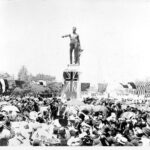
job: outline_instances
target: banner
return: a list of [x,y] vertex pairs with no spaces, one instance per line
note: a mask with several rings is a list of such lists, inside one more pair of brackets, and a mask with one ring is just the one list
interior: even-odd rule
[[81,90],[82,92],[87,91],[90,87],[90,83],[81,83]]
[[108,84],[104,83],[98,83],[98,92],[103,93],[106,91]]

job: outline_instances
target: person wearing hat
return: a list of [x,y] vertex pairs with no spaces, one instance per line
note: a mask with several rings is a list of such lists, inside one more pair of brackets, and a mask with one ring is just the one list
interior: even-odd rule
[[11,125],[8,124],[6,127],[5,122],[6,121],[0,121],[0,146],[8,146],[9,144],[9,139],[13,138],[15,135],[14,131],[12,130]]
[[32,145],[35,146],[41,146],[42,145],[40,140],[39,139],[35,139],[35,141],[34,139]]
[[72,130],[70,132],[71,137],[70,138],[67,142],[67,145],[70,146],[81,146],[82,142],[81,137],[80,139],[77,135],[77,132],[76,132]]
[[87,135],[81,138],[82,142],[82,146],[92,146],[93,144],[93,140],[90,135]]
[[143,146],[150,146],[150,128],[145,127],[145,128],[142,129],[143,133],[143,135],[141,139],[142,145]]
[[75,114],[71,114],[70,116],[69,114],[68,121],[68,125],[71,126],[77,127],[80,122],[81,122],[80,118],[76,115]]
[[84,122],[82,122],[81,125],[81,130],[82,132],[86,132],[90,130],[91,126]]
[[17,126],[13,125],[15,133],[15,137],[9,140],[9,146],[30,146],[30,142],[29,138],[28,127],[27,128],[28,124],[25,122],[20,122],[17,124],[15,124],[19,126]]
[[123,146],[124,145],[129,141],[122,135],[121,134],[117,134],[115,138],[116,142]]
[[67,140],[66,135],[66,131],[64,127],[61,127],[58,131],[58,137],[60,140],[60,145],[63,146],[67,146]]

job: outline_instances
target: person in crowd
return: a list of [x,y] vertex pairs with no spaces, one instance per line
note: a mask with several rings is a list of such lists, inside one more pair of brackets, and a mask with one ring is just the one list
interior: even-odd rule
[[[15,97],[7,96],[7,100],[5,97],[0,97],[0,103],[6,102],[6,105],[0,105],[0,146],[150,146],[150,115],[148,110],[141,110],[140,107],[135,107],[127,104],[128,100],[116,101],[109,99],[105,99],[103,98],[98,100],[90,98],[87,99],[88,103],[87,103],[85,98],[84,100],[85,106],[72,106],[68,105],[66,101],[62,100],[59,98],[51,98],[33,97],[35,96]],[[15,111],[15,116],[11,113]]]

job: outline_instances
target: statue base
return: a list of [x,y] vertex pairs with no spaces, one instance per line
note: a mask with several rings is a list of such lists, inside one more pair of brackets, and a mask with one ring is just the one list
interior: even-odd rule
[[67,67],[66,71],[67,70],[77,71],[80,72],[80,65],[78,64],[68,64]]
[[64,84],[62,93],[62,97],[71,101],[80,101],[81,97],[81,90],[80,75],[81,71],[80,73],[80,69],[79,65],[75,64],[69,64],[65,70],[63,72]]

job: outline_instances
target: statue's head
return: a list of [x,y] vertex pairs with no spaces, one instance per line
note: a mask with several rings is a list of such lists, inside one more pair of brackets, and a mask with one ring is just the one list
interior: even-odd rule
[[73,32],[75,32],[77,28],[75,27],[71,28],[73,29]]

